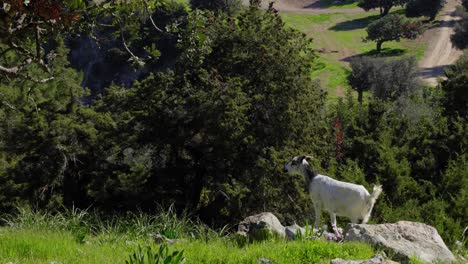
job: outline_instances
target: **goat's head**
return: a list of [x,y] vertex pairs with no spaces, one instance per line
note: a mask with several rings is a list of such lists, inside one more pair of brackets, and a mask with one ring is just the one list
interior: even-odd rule
[[302,172],[302,168],[305,166],[309,165],[308,161],[312,158],[309,156],[296,156],[289,162],[284,166],[284,172],[290,173],[295,171]]
[[306,183],[306,190],[308,190],[309,183],[311,182],[313,178],[317,175],[312,169],[308,161],[309,161],[313,158],[310,156],[299,156],[295,157],[288,163],[284,166],[284,172],[289,173],[299,173],[303,175]]
[[310,168],[310,165],[308,161],[309,161],[313,158],[310,156],[296,156],[288,163],[284,166],[284,172],[289,173],[297,172],[305,174],[307,168]]

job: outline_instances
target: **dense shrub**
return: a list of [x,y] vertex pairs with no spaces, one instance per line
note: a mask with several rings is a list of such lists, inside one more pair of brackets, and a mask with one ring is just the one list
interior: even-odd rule
[[441,10],[445,2],[444,0],[410,0],[406,6],[405,13],[407,17],[414,17],[425,16],[429,17],[430,20],[434,20],[439,11]]
[[242,6],[242,4],[241,0],[190,0],[190,4],[192,8],[197,9],[203,9],[210,10],[216,12],[221,12],[234,13],[240,10]]

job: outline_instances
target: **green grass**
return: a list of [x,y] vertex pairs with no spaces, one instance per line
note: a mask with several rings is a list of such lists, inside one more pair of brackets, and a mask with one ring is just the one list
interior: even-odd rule
[[[5,228],[0,231],[0,263],[49,263],[53,261],[57,263],[124,263],[130,254],[140,245],[144,246],[151,245],[151,240],[129,240],[117,236],[112,240],[107,241],[98,236],[92,237],[85,243],[80,243],[76,241],[73,234],[69,232],[56,230],[12,229]],[[257,263],[257,259],[263,257],[277,263],[329,263],[330,259],[339,257],[350,259],[365,259],[371,257],[374,253],[372,248],[366,244],[348,243],[339,244],[320,240],[314,241],[304,241],[290,242],[279,240],[255,243],[241,247],[228,237],[211,240],[207,242],[200,240],[189,240],[185,242],[180,242],[170,246],[170,250],[184,250],[184,255],[188,263]]]
[[61,213],[34,212],[22,209],[15,215],[2,216],[3,225],[0,229],[0,263],[23,263],[27,264],[58,263],[123,263],[140,247],[145,248],[150,245],[156,253],[158,246],[152,242],[150,234],[159,233],[173,234],[175,238],[182,239],[169,247],[170,251],[183,250],[187,263],[258,263],[258,258],[265,258],[277,263],[329,263],[330,259],[339,257],[349,259],[365,259],[371,257],[374,252],[370,245],[359,243],[336,243],[323,240],[316,240],[286,241],[282,239],[274,238],[263,242],[249,243],[242,242],[237,236],[228,234],[224,230],[216,231],[182,216],[177,216],[170,207],[169,210],[157,212],[153,214],[134,213],[117,216],[102,216],[77,210]]
[[320,2],[323,6],[334,9],[353,8],[358,8],[357,3],[358,5],[358,1],[354,0],[345,0],[340,2],[342,3],[338,4],[332,4],[337,0],[320,0]]
[[289,242],[280,240],[250,244],[244,247],[239,247],[234,243],[221,239],[205,243],[200,241],[196,241],[186,244],[177,245],[176,249],[184,249],[186,253],[187,261],[191,263],[258,263],[258,258],[265,258],[270,260],[275,263],[329,263],[331,259],[335,258],[358,259],[366,259],[371,257],[374,253],[372,248],[364,244],[350,243],[340,243],[327,242],[322,240],[310,241],[301,241]]
[[49,263],[53,262],[60,263],[124,263],[124,259],[128,256],[133,249],[132,245],[126,245],[123,241],[91,244],[82,244],[76,241],[70,232],[53,230],[6,229],[0,230],[0,263],[6,263],[10,262],[15,263]]
[[[367,25],[380,17],[378,11],[374,11],[358,13],[340,13],[337,8],[336,13],[330,14],[319,14],[315,15],[307,14],[282,14],[283,19],[287,25],[305,33],[313,39],[313,46],[317,51],[318,58],[314,70],[311,74],[314,77],[319,79],[322,85],[326,90],[330,99],[335,99],[342,96],[349,87],[346,80],[346,76],[350,70],[348,64],[349,60],[354,56],[359,55],[375,55],[375,42],[364,42],[363,38],[367,35],[366,30]],[[426,44],[419,40],[407,40],[405,39],[399,42],[385,42],[383,45],[384,50],[381,56],[391,57],[404,56],[414,56],[418,59],[423,58]],[[401,13],[402,9],[394,8],[393,13]],[[330,3],[334,2],[329,0]]]

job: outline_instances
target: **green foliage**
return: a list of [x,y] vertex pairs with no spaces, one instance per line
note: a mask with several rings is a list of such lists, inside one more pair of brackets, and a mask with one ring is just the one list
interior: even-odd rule
[[[177,207],[184,204],[193,210],[198,210],[202,218],[223,222],[242,217],[250,212],[275,201],[270,198],[287,191],[294,196],[303,196],[299,183],[282,173],[279,164],[284,163],[279,151],[312,142],[320,133],[314,132],[320,129],[318,117],[323,106],[324,96],[317,84],[310,79],[309,68],[314,56],[309,40],[297,31],[285,28],[280,18],[272,11],[251,8],[240,13],[233,19],[223,15],[215,16],[196,11],[191,14],[186,28],[180,30],[179,48],[184,51],[172,72],[154,74],[129,90],[116,88],[109,90],[107,94],[97,105],[98,111],[108,111],[113,114],[121,130],[115,141],[120,143],[121,148],[146,149],[152,163],[134,158],[135,163],[144,165],[140,174],[133,173],[134,169],[128,167],[131,173],[121,174],[120,170],[97,179],[90,186],[93,199],[111,207],[117,199],[123,204],[129,202],[129,198],[136,199],[146,206],[155,200],[163,203],[175,202]],[[116,153],[115,162],[127,166],[134,166],[125,161],[125,152]],[[289,191],[279,188],[271,189],[271,185],[282,186],[279,182],[294,182]],[[114,188],[122,191],[121,198],[113,194]],[[113,188],[102,188],[109,184],[115,184]]]
[[[0,81],[5,78],[37,80],[43,83],[50,79],[51,66],[46,58],[50,58],[55,57],[54,50],[45,48],[50,41],[58,37],[63,37],[61,34],[65,32],[72,31],[81,17],[81,13],[86,6],[85,1],[81,0],[65,1],[22,1],[9,0],[3,1],[0,10],[2,19],[0,26],[0,58],[2,62],[0,66]],[[45,77],[42,79],[37,79],[36,76],[30,76],[27,70],[30,66],[36,67]],[[12,53],[15,59],[12,60]]]
[[414,17],[425,16],[429,17],[430,20],[434,20],[436,17],[438,13],[442,8],[445,2],[444,0],[410,0],[406,6],[405,13],[407,17]]
[[[465,158],[462,154],[467,144],[466,127],[461,120],[448,121],[442,114],[444,110],[440,105],[440,92],[427,90],[427,94],[419,92],[411,96],[403,95],[397,98],[385,101],[370,98],[369,103],[365,105],[356,105],[350,100],[339,103],[336,111],[341,118],[343,126],[343,162],[338,163],[334,173],[340,178],[361,183],[368,187],[370,183],[380,182],[384,189],[383,195],[377,202],[371,220],[378,222],[392,222],[404,219],[423,222],[436,227],[446,242],[453,246],[467,224],[463,216],[466,207],[460,204],[466,201],[465,193],[468,188],[462,179],[467,178],[462,171],[466,165]],[[401,107],[403,97],[407,105],[432,111],[430,115],[418,114],[413,112],[411,107]]]
[[138,246],[138,249],[133,252],[128,258],[125,262],[127,264],[158,264],[162,263],[167,264],[178,264],[185,263],[185,258],[183,255],[184,251],[174,251],[169,255],[169,250],[167,245],[163,243],[155,253],[150,246],[147,246],[145,250]]
[[401,38],[413,39],[422,33],[423,29],[421,21],[408,19],[400,15],[396,15],[392,14],[381,18],[371,23],[367,28],[367,32],[368,36],[363,40],[368,41],[375,41],[377,45],[377,52],[380,52],[382,44],[387,41],[400,41]]
[[454,65],[447,67],[445,72],[447,79],[441,83],[441,87],[445,92],[445,98],[444,105],[448,115],[460,115],[461,117],[468,118],[468,92],[466,88],[468,81],[468,54],[465,53]]
[[387,15],[392,7],[395,6],[402,6],[409,2],[407,1],[409,0],[380,0],[376,1],[372,0],[360,0],[358,4],[358,6],[365,10],[365,11],[369,11],[370,9],[374,9],[379,8],[380,10],[380,16],[383,17]]
[[[46,83],[17,79],[11,82],[0,85],[0,89],[3,95],[1,103],[0,116],[0,125],[2,145],[1,151],[10,157],[7,161],[5,178],[1,179],[9,184],[0,189],[5,191],[7,201],[2,201],[2,208],[11,206],[10,197],[21,197],[32,203],[44,206],[56,207],[64,203],[70,205],[74,202],[68,199],[78,187],[74,186],[68,189],[70,183],[78,179],[77,160],[86,161],[87,150],[95,143],[98,137],[98,129],[107,125],[105,116],[99,116],[88,108],[81,105],[80,101],[87,92],[79,86],[80,76],[73,70],[69,68],[66,59],[67,51],[63,46],[63,41],[59,40],[55,50],[57,54],[49,64],[53,66],[53,73],[54,79]],[[46,77],[46,73],[42,73],[36,68],[31,67],[27,73],[38,78]]]
[[367,57],[359,57],[352,60],[350,64],[352,71],[349,77],[349,81],[353,89],[358,92],[358,101],[362,103],[362,95],[364,91],[372,91],[372,94],[377,98],[385,100],[389,99],[394,100],[402,96],[402,95],[409,96],[419,89],[418,70],[415,59],[411,57],[406,57],[399,59],[371,58]]
[[467,39],[468,33],[468,13],[464,12],[462,16],[462,18],[456,25],[454,29],[454,34],[451,36],[451,40],[454,45],[459,49],[465,49],[468,45],[468,37]]
[[462,6],[466,9],[464,10],[468,10],[468,1],[466,0],[462,0]]
[[190,4],[193,9],[212,10],[210,11],[219,12],[226,12],[232,14],[239,11],[241,9],[242,5],[242,1],[240,0],[190,0]]

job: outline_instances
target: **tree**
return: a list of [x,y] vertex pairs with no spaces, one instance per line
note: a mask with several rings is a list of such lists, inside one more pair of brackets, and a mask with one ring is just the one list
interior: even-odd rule
[[[310,78],[310,67],[315,55],[308,39],[301,33],[285,27],[280,17],[272,10],[265,11],[258,8],[250,8],[233,17],[196,10],[190,14],[184,27],[180,28],[179,48],[182,52],[172,71],[154,74],[128,90],[120,88],[110,89],[96,107],[99,112],[112,114],[120,132],[113,136],[116,147],[111,173],[104,173],[93,179],[89,186],[93,199],[106,208],[115,206],[116,201],[124,208],[132,208],[136,203],[143,208],[151,208],[155,201],[166,203],[174,202],[178,208],[196,209],[202,219],[222,224],[239,218],[260,207],[283,208],[282,213],[293,215],[295,211],[304,209],[282,205],[272,197],[288,191],[291,197],[305,197],[301,191],[298,179],[282,174],[280,165],[284,159],[283,155],[299,149],[317,149],[318,138],[325,134],[317,132],[323,128],[319,117],[323,111],[324,95],[317,83]],[[289,189],[275,188],[280,182],[288,182]]]
[[[73,1],[53,1],[35,0],[31,1],[13,0],[8,0],[3,3],[0,12],[1,17],[0,28],[0,55],[3,65],[0,65],[0,74],[11,79],[17,77],[25,72],[27,67],[32,64],[39,66],[44,72],[51,73],[48,63],[54,55],[44,48],[48,42],[60,33],[71,28],[80,17],[79,10],[85,9],[85,2],[81,0]],[[44,82],[50,80],[50,76],[38,80],[33,76],[22,76],[22,77],[40,82]],[[10,58],[14,52],[14,59]]]
[[445,94],[444,106],[448,115],[452,116],[459,115],[464,118],[468,118],[468,91],[467,87],[468,83],[468,54],[465,52],[463,56],[453,65],[446,68],[445,73],[447,79],[442,82],[441,85],[442,90],[444,90]]
[[352,88],[358,92],[358,101],[362,103],[362,93],[365,91],[371,91],[374,97],[384,100],[395,100],[403,95],[409,95],[420,86],[418,80],[418,69],[415,59],[410,57],[406,57],[399,59],[395,59],[391,60],[382,58],[377,58],[361,57],[351,61],[352,72],[348,79]]
[[363,40],[368,41],[375,41],[377,46],[376,47],[377,52],[381,52],[382,44],[387,41],[398,41],[402,38],[414,39],[415,38],[422,33],[423,29],[421,21],[417,20],[406,19],[402,16],[396,15],[388,15],[377,20],[371,23],[367,28],[367,32],[368,36]]
[[406,8],[405,12],[407,17],[413,17],[426,16],[430,18],[430,20],[434,20],[437,14],[442,8],[445,2],[445,0],[410,0],[406,6]]
[[373,77],[374,64],[372,59],[367,57],[357,57],[350,62],[350,66],[352,71],[348,78],[349,84],[351,85],[352,89],[358,92],[358,100],[361,104],[363,100],[363,92],[368,91],[372,88],[373,82]]
[[451,40],[455,47],[459,49],[464,49],[468,47],[468,12],[464,12],[462,18],[456,25],[454,29],[454,33],[451,37]]
[[[91,151],[97,144],[97,133],[104,130],[97,123],[107,119],[103,116],[99,116],[87,106],[81,104],[82,98],[88,94],[80,85],[80,75],[68,66],[67,57],[67,51],[62,40],[58,39],[52,52],[56,55],[48,63],[51,69],[51,73],[46,73],[33,65],[24,70],[24,74],[41,78],[48,76],[55,77],[49,81],[44,83],[16,78],[6,84],[0,84],[0,133],[0,156],[5,155],[9,157],[5,175],[0,172],[1,180],[7,183],[0,191],[0,196],[16,198],[21,201],[27,201],[40,207],[55,208],[62,205],[82,205],[86,198],[82,180],[87,177],[81,172],[90,165],[88,158],[94,159]],[[6,201],[0,201],[0,207],[12,206]]]
[[370,11],[368,10],[373,9],[379,8],[380,12],[380,16],[383,17],[387,15],[393,6],[401,6],[405,5],[408,1],[409,0],[361,0],[358,4],[358,6],[362,8],[366,11]]

